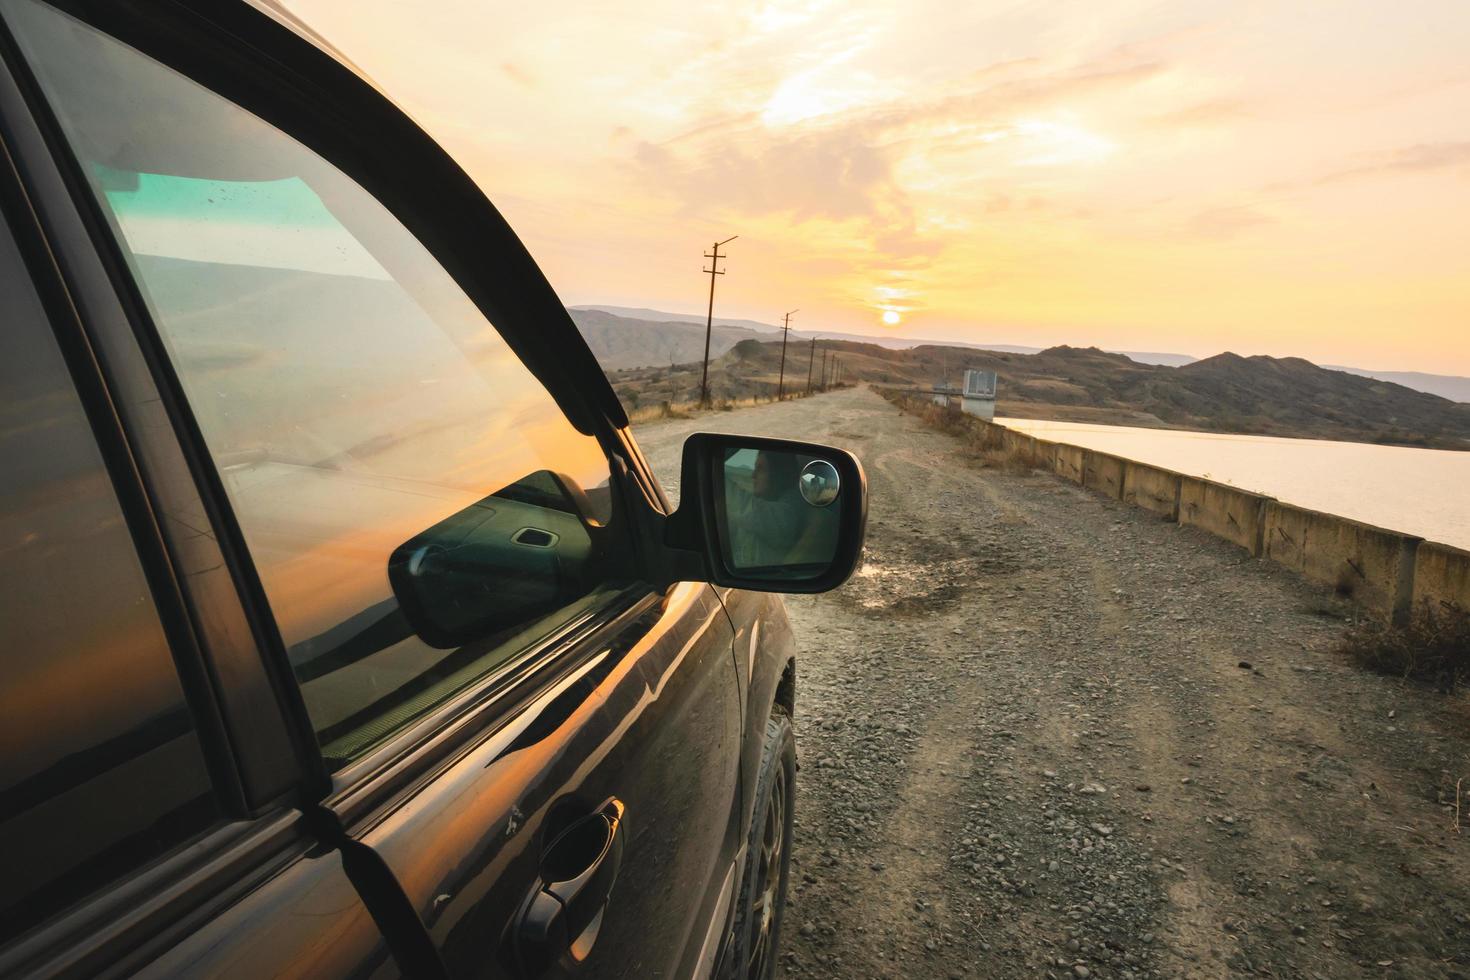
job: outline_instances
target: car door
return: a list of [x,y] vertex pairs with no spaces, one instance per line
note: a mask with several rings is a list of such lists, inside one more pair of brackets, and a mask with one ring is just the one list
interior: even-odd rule
[[[98,3],[65,15],[38,0],[2,0],[6,17],[77,165],[73,176],[182,415],[184,436],[198,445],[226,538],[242,545],[240,576],[284,692],[307,768],[322,777],[309,802],[320,836],[357,861],[359,876],[391,875],[392,895],[371,897],[374,919],[387,929],[413,919],[451,975],[669,976],[713,956],[734,876],[741,719],[730,623],[709,586],[686,583],[656,590],[641,579],[640,542],[649,536],[607,390],[575,375],[591,358],[523,251],[496,218],[474,226],[479,270],[443,245],[464,213],[487,209],[460,173],[439,160],[362,84],[248,11],[249,46],[169,5],[145,29]],[[408,134],[385,155],[380,139],[398,130]]]
[[[199,627],[176,584],[193,570],[165,545],[150,505],[167,504],[135,467],[126,425],[134,420],[97,371],[73,307],[55,303],[66,291],[55,264],[35,216],[48,209],[27,193],[9,166],[0,168],[0,512],[0,865],[0,976],[94,976],[392,976],[398,967],[339,850],[321,847],[302,811],[279,800],[257,800],[263,768],[244,765],[227,732],[231,723],[201,658],[224,645],[217,630]],[[18,160],[26,139],[5,65],[0,65],[0,161]],[[274,795],[295,779],[287,755]],[[248,752],[270,754],[270,739],[258,739]]]

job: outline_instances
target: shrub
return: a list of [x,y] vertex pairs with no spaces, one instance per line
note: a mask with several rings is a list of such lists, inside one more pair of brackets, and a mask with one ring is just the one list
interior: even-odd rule
[[1417,612],[1407,626],[1394,627],[1374,622],[1362,623],[1350,630],[1339,644],[1339,651],[1364,668],[1378,673],[1433,683],[1439,690],[1449,693],[1470,680],[1470,611],[1454,607],[1439,609],[1425,607]]

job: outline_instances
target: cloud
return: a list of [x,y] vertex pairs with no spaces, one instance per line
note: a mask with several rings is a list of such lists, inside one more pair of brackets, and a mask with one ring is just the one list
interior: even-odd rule
[[[950,151],[972,152],[1003,141],[1016,146],[1009,159],[1016,164],[1057,164],[1102,155],[1109,145],[1099,136],[1067,122],[1021,118],[1024,114],[1094,92],[1136,84],[1164,70],[1163,63],[1118,48],[1094,61],[1050,72],[1036,59],[1021,59],[989,66],[955,82],[945,96],[875,99],[785,126],[769,127],[754,113],[731,113],[699,121],[669,141],[639,143],[633,159],[645,182],[656,190],[696,200],[720,200],[733,209],[758,214],[788,212],[797,218],[876,219],[890,226],[899,215],[912,227],[912,207],[895,171],[906,155],[937,157]],[[974,176],[966,172],[955,176],[961,184]]]
[[523,88],[533,88],[536,84],[534,77],[524,69],[508,60],[500,64],[500,69],[504,75]]
[[1221,240],[1233,238],[1250,229],[1273,223],[1274,219],[1249,206],[1239,205],[1217,207],[1204,210],[1194,215],[1185,222],[1186,233],[1203,238]]
[[1465,168],[1470,171],[1470,141],[1449,141],[1411,145],[1380,156],[1376,159],[1362,165],[1331,172],[1315,179],[1313,183],[1323,185],[1356,179],[1398,174],[1413,174]]
[[1166,129],[1211,126],[1251,117],[1253,105],[1248,100],[1234,98],[1220,98],[1195,103],[1152,116],[1148,121],[1155,126]]

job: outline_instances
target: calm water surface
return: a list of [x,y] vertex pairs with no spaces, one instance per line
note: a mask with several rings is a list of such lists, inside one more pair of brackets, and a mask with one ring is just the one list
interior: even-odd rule
[[1284,502],[1470,549],[1470,453],[1312,440],[1151,429],[1066,422],[997,418],[995,422],[1050,440],[1073,444],[1273,496]]

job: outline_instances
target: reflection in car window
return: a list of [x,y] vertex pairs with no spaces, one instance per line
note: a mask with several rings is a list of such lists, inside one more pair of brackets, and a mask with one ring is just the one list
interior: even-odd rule
[[0,942],[206,830],[217,814],[201,746],[127,526],[86,417],[7,231],[0,222],[0,554],[0,876]]
[[420,243],[369,193],[312,151],[247,111],[116,41],[31,0],[9,0],[17,33],[116,233],[176,368],[242,528],[329,764],[341,765],[577,614],[622,588],[616,549],[608,547],[611,502],[607,459],[595,439],[578,433],[489,322]]

